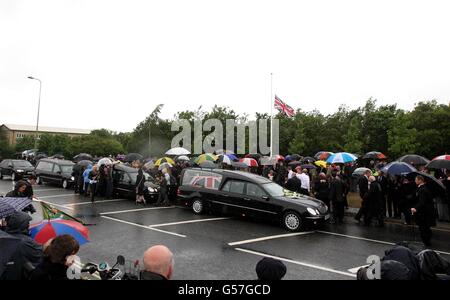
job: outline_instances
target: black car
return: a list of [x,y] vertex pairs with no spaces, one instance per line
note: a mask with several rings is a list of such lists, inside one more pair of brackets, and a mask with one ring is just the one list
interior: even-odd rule
[[259,219],[281,221],[284,227],[290,231],[297,231],[309,226],[319,225],[329,218],[328,208],[322,201],[303,195],[288,196],[285,190],[279,185],[264,177],[246,172],[215,169],[211,170],[196,168],[183,169],[181,176],[181,185],[178,191],[178,198],[181,204],[191,207],[194,213],[199,214],[208,211],[214,211],[233,215],[254,217]]
[[57,184],[61,186],[66,189],[70,188],[74,182],[74,177],[72,176],[72,172],[74,164],[73,162],[65,160],[53,159],[49,159],[48,158],[39,160],[36,166],[35,173],[37,177],[37,184],[50,183]]
[[[138,174],[138,169],[133,168],[122,164],[114,165],[112,173],[113,181],[113,191],[115,195],[126,198],[135,199],[136,197],[136,181]],[[145,184],[146,188],[144,191],[144,197],[147,202],[155,202],[158,196],[159,190],[159,186],[155,182],[154,178],[150,175],[144,172],[144,175],[146,179]]]
[[24,178],[26,178],[33,174],[34,170],[34,166],[29,162],[25,160],[4,159],[0,164],[0,179],[3,179],[4,176],[11,176],[11,179],[14,181]]

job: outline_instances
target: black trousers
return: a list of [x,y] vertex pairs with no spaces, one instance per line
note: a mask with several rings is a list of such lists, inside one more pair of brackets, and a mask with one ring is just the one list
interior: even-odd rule
[[338,201],[334,201],[332,202],[333,208],[333,218],[335,222],[343,222],[344,214],[345,203],[344,201],[336,202]]
[[429,226],[425,224],[418,224],[419,228],[419,230],[422,241],[426,246],[430,246],[431,244],[432,231],[430,227],[431,226]]
[[91,200],[93,202],[94,202],[94,198],[97,192],[97,183],[92,183],[94,184],[90,184]]
[[356,215],[355,214],[355,219],[359,221],[361,218],[362,217],[367,215],[367,205],[366,200],[362,200],[360,209],[358,211]]

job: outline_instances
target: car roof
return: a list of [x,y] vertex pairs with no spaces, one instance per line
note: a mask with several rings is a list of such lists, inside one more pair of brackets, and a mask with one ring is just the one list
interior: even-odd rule
[[197,168],[189,168],[185,170],[199,170],[208,172],[208,171],[220,174],[229,178],[251,181],[261,184],[267,183],[271,183],[272,181],[262,176],[255,174],[242,171],[227,170],[221,169],[217,169]]
[[55,163],[59,165],[73,165],[75,164],[71,161],[67,160],[54,159],[44,158],[38,161],[41,162],[48,162]]
[[25,160],[11,159],[9,160],[14,163],[15,162],[27,162],[31,164],[29,161]]

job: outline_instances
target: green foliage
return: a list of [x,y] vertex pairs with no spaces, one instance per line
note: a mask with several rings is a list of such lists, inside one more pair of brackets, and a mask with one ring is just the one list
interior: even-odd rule
[[25,136],[19,139],[17,139],[15,147],[15,151],[17,152],[21,152],[26,150],[33,149],[35,144],[35,136],[33,135],[25,135]]
[[9,145],[6,134],[3,130],[0,130],[0,161],[4,158],[11,157],[14,153],[14,149]]

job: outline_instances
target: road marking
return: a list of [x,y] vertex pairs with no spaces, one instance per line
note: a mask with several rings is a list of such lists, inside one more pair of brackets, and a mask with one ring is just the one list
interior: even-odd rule
[[[316,232],[333,235],[345,237],[355,239],[368,241],[373,242],[390,245],[396,245],[396,243],[389,242],[385,241],[371,239],[354,236],[347,235],[343,234],[336,233],[324,231],[316,231]],[[440,254],[450,255],[450,253],[448,252],[431,249],[432,250]]]
[[109,200],[98,200],[93,202],[89,201],[85,202],[71,203],[65,204],[69,206],[74,206],[90,204],[102,203],[115,202],[124,201],[128,199],[111,199]]
[[353,274],[356,274],[360,268],[363,268],[368,266],[370,265],[361,265],[363,266],[359,266],[354,268],[348,269],[348,273],[349,272]]
[[176,222],[167,223],[150,225],[148,227],[152,228],[156,227],[169,226],[173,225],[186,224],[193,223],[211,221],[222,220],[231,219],[226,217],[221,217],[219,218],[211,218],[205,219],[191,220]]
[[175,206],[172,206],[168,207],[155,207],[145,208],[133,209],[117,211],[113,211],[100,213],[100,215],[118,214],[123,213],[133,212],[137,211],[154,210],[165,209],[176,208]]
[[35,192],[39,192],[54,191],[58,191],[60,190],[55,188],[51,189],[37,189],[33,188],[34,193]]
[[285,234],[268,236],[264,237],[246,240],[239,241],[228,243],[229,246],[233,246],[251,243],[268,240],[280,238],[296,236],[309,234],[315,232],[313,231],[309,231],[307,232],[300,232]]
[[54,198],[61,197],[72,196],[76,196],[76,194],[72,193],[70,194],[64,194],[54,195],[48,196],[44,196],[38,197],[42,199]]
[[101,216],[101,218],[103,218],[118,222],[119,222],[130,225],[143,228],[145,229],[152,230],[176,236],[185,238],[187,236],[185,235],[184,235],[176,233],[163,230],[155,228],[152,228],[148,226],[143,225],[130,222],[114,218],[106,216]]
[[243,252],[260,256],[265,257],[276,259],[290,263],[303,266],[312,268],[324,271],[338,274],[354,278],[356,278],[356,275],[351,273],[346,272],[320,266],[307,263],[293,260],[281,257],[270,255],[263,253],[245,249],[241,248],[234,248],[235,250]]

